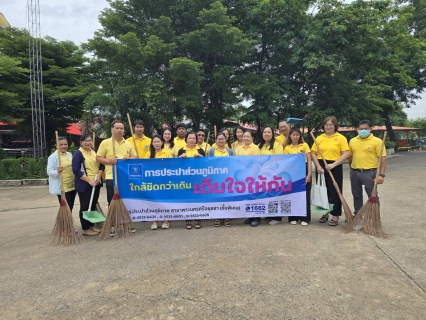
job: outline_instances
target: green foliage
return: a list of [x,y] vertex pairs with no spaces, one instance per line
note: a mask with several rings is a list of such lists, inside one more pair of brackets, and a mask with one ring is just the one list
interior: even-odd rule
[[7,158],[8,156],[6,151],[2,149],[0,149],[0,161],[3,159]]
[[0,163],[0,180],[20,180],[22,177],[22,171],[19,159],[3,159]]
[[39,176],[40,179],[47,178],[47,165],[45,160],[43,159],[45,158],[39,158],[37,164]]
[[419,137],[426,137],[426,117],[422,117],[424,118],[419,118],[412,120],[407,120],[406,123],[407,126],[416,128],[420,128],[420,130],[416,132]]
[[385,148],[388,149],[393,149],[395,147],[396,143],[391,141],[385,141]]
[[38,170],[37,160],[33,158],[24,158],[24,157],[19,159],[20,161],[21,171],[22,173],[21,178],[24,179],[33,179],[38,178],[39,171]]

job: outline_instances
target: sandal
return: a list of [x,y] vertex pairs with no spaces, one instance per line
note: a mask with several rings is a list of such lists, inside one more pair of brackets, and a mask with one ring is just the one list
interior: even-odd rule
[[192,228],[191,220],[186,220],[186,229],[191,230],[189,229],[193,229]]
[[338,224],[338,220],[332,220],[327,224],[330,226],[337,226]]
[[230,220],[229,219],[225,219],[224,221],[224,225],[227,227],[230,227],[231,225]]
[[201,227],[201,220],[196,220],[195,225],[195,229],[200,229]]
[[319,219],[319,223],[325,223],[327,220],[328,222],[329,216],[330,215],[326,214],[324,215]]
[[220,227],[221,225],[221,221],[219,220],[215,220],[214,226],[216,227]]

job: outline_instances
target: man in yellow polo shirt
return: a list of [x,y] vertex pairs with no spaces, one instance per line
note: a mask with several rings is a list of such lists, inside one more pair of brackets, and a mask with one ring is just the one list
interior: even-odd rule
[[278,129],[280,133],[281,134],[274,138],[277,141],[285,148],[286,144],[285,142],[290,130],[290,125],[285,120],[281,120],[278,125]]
[[174,138],[174,144],[178,146],[178,150],[185,147],[186,145],[185,139],[187,132],[187,128],[185,124],[184,123],[180,123],[176,125],[177,137]]
[[[351,169],[350,172],[350,177],[352,192],[354,200],[354,214],[356,215],[363,205],[363,194],[362,185],[364,185],[369,198],[371,195],[378,165],[378,161],[382,144],[382,140],[374,136],[371,132],[371,124],[369,120],[361,120],[357,126],[358,136],[350,140],[349,145],[350,156],[349,161]],[[386,151],[384,148],[380,164],[380,175],[379,173],[377,184],[383,184],[385,176],[386,166]],[[376,200],[379,200],[378,195]]]
[[[103,140],[99,146],[97,153],[96,161],[105,165],[105,177],[107,193],[107,197],[108,205],[110,205],[114,192],[113,182],[113,178],[112,165],[117,165],[117,159],[122,159],[124,162],[128,159],[137,157],[136,152],[132,144],[123,138],[124,134],[124,122],[121,120],[116,120],[111,123],[112,133],[112,137],[108,139]],[[115,158],[113,151],[113,140],[115,145]]]
[[127,139],[125,140],[129,142],[130,142],[137,152],[137,156],[140,158],[145,158],[146,153],[148,153],[151,142],[151,139],[144,135],[144,128],[145,124],[143,120],[137,120],[134,124],[134,136]]

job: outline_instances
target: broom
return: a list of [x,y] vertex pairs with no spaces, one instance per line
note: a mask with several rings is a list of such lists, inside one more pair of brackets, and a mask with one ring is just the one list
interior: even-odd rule
[[[124,204],[119,194],[118,186],[117,173],[117,166],[113,164],[114,170],[114,194],[112,200],[110,204],[106,221],[104,222],[104,226],[99,236],[99,240],[105,240],[113,236],[114,240],[123,237],[129,237],[131,232],[134,228],[134,226],[127,209]],[[114,158],[116,157],[114,136],[112,136],[113,150],[113,154]]]
[[[62,245],[66,246],[76,244],[80,244],[83,240],[83,236],[79,233],[74,220],[72,216],[72,213],[66,201],[63,180],[62,172],[60,172],[61,197],[60,206],[52,233],[51,245]],[[61,157],[59,147],[58,133],[59,132],[55,131],[56,137],[56,143],[59,162],[59,166],[61,166]]]
[[210,131],[209,129],[207,137],[206,142],[205,150],[204,150],[206,157],[207,155],[207,151],[208,143],[210,135]]
[[132,137],[133,142],[136,152],[138,159],[139,157],[138,148],[137,148],[135,139],[133,131],[133,129],[131,121],[129,114],[128,112],[127,115],[127,116],[129,124]]
[[[353,221],[353,217],[352,212],[349,206],[344,198],[338,185],[334,178],[334,177],[331,171],[328,171],[331,178],[333,182],[333,184],[338,194],[340,199],[343,206],[345,217],[348,225]],[[317,141],[312,131],[310,133],[319,152],[325,165],[327,165],[327,163],[325,159]]]
[[357,230],[363,230],[365,234],[384,238],[388,236],[383,230],[381,222],[380,213],[380,209],[379,205],[377,201],[377,179],[380,172],[380,167],[386,136],[386,131],[383,137],[379,160],[373,187],[371,195],[367,202],[363,206],[358,212],[350,225],[348,225],[348,231]]
[[[101,207],[99,203],[100,202],[97,202],[96,207],[96,211],[102,215],[102,216],[106,218],[106,216]],[[93,150],[96,150],[96,134],[94,130],[92,133]],[[95,227],[99,229],[102,229],[104,224],[104,222],[97,222],[96,224],[95,222]]]

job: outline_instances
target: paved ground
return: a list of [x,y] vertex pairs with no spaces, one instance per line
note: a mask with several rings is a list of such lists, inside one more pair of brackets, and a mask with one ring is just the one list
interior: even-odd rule
[[[171,229],[151,231],[148,223],[137,223],[138,232],[133,238],[100,242],[93,238],[86,238],[84,244],[68,248],[48,246],[50,231],[58,210],[56,198],[48,193],[47,187],[21,187],[0,189],[0,224],[3,229],[0,235],[0,319],[7,319],[294,319],[426,319],[426,235],[425,210],[426,152],[413,152],[395,156],[389,160],[386,182],[379,190],[382,202],[381,211],[384,225],[392,237],[386,240],[369,237],[359,233],[344,234],[341,226],[331,227],[317,223],[319,216],[307,227],[284,224],[272,226],[263,223],[257,228],[248,227],[240,220],[236,220],[231,228],[214,228],[212,222],[206,222],[201,230],[185,231],[183,222],[174,222]],[[348,176],[346,171],[344,195],[351,204]]]

